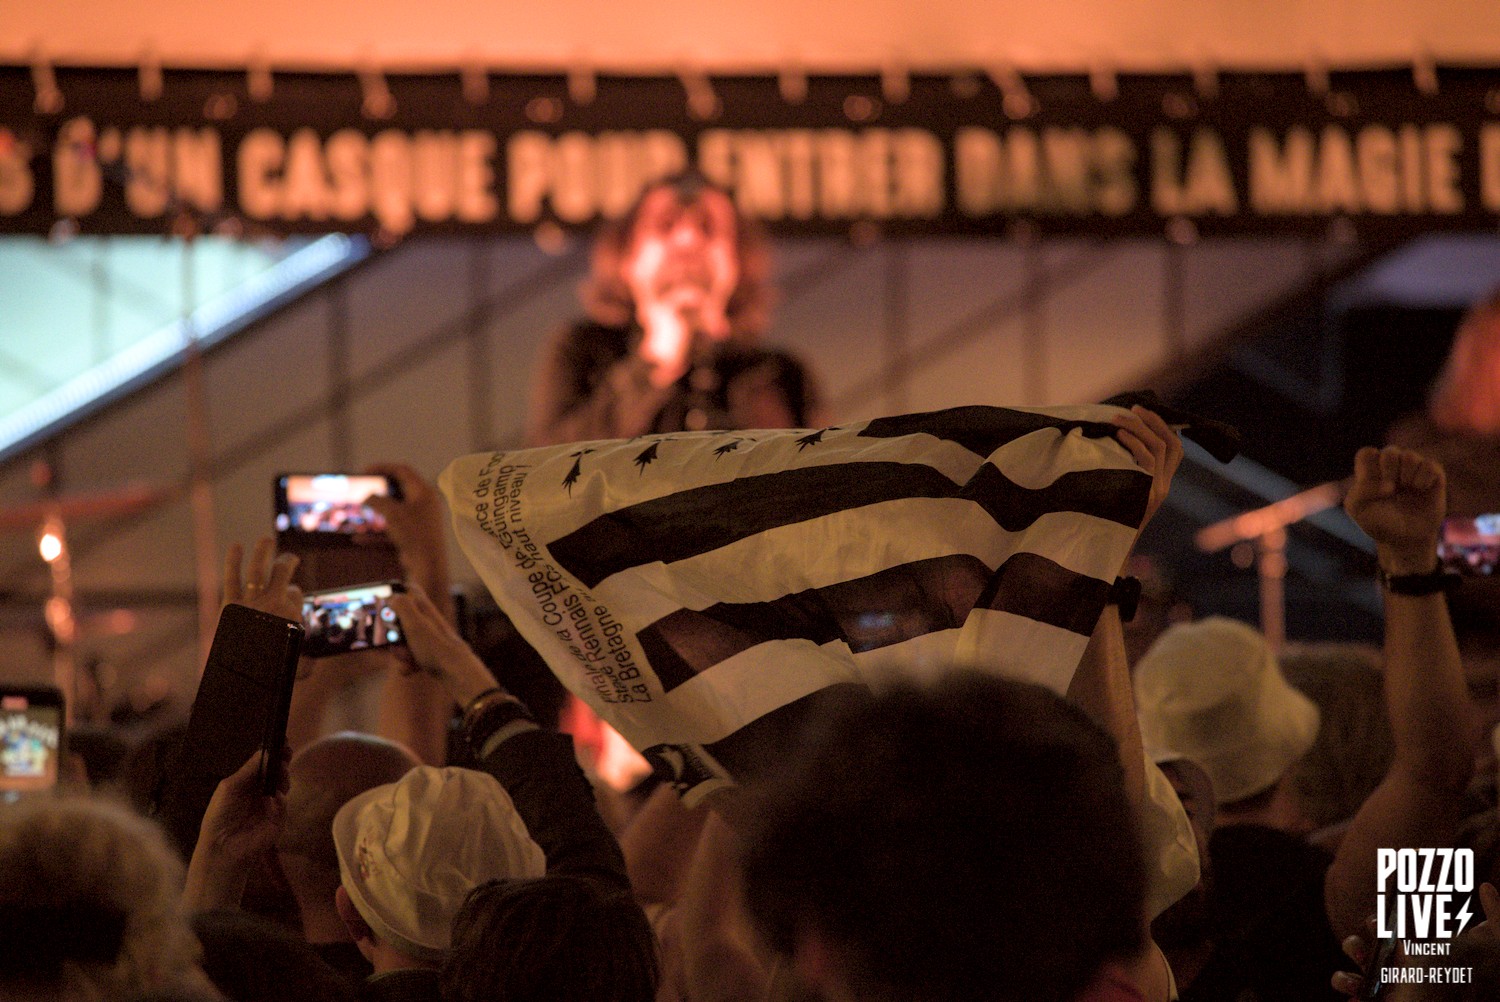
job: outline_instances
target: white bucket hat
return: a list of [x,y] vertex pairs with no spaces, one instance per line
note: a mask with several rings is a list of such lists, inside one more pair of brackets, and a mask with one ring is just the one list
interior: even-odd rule
[[1313,746],[1321,722],[1317,705],[1287,682],[1263,636],[1256,629],[1225,617],[1211,617],[1201,621],[1172,627],[1159,638],[1137,666],[1134,682],[1143,740],[1147,747],[1176,753],[1199,763],[1212,779],[1217,804],[1240,801],[1270,787]]
[[380,938],[418,959],[438,960],[449,947],[452,921],[471,888],[494,878],[535,878],[545,874],[545,856],[530,836],[505,789],[490,775],[469,769],[423,766],[413,769],[398,782],[375,787],[351,799],[335,815],[332,830],[344,888],[362,918]]

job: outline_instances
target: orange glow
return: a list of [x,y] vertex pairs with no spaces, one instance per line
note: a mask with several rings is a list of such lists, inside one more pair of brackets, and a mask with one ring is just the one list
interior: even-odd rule
[[112,635],[122,635],[132,633],[139,625],[138,616],[132,611],[125,609],[115,609],[103,617],[101,624],[102,632]]
[[65,599],[54,596],[46,601],[44,609],[47,625],[60,645],[71,645],[76,638],[76,623],[71,604]]

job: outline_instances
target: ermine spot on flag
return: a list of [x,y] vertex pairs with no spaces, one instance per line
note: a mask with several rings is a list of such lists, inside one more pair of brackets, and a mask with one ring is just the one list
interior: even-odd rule
[[979,664],[1064,691],[1145,513],[1151,481],[1114,437],[1110,406],[1022,410],[974,406],[880,419],[819,430],[692,433],[460,457],[441,475],[460,543],[503,610],[564,683],[668,775],[689,802],[768,766],[799,716],[844,686],[866,684],[887,664],[937,670],[954,663]]

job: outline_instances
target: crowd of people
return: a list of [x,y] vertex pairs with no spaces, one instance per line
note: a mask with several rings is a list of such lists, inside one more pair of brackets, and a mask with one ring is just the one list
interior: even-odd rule
[[[585,769],[553,699],[459,628],[440,494],[410,465],[374,467],[400,483],[399,496],[369,498],[400,558],[407,589],[388,598],[406,637],[403,646],[305,660],[293,690],[280,785],[268,794],[256,756],[217,786],[190,854],[181,856],[148,815],[175,765],[169,732],[115,763],[89,762],[88,782],[0,807],[0,1000],[361,1000],[691,1002],[742,1000],[1084,1002],[1263,1002],[1370,997],[1417,1001],[1500,998],[1500,826],[1495,793],[1496,599],[1438,570],[1439,532],[1451,505],[1445,468],[1415,440],[1354,455],[1345,510],[1375,544],[1384,599],[1383,647],[1274,651],[1254,627],[1218,617],[1166,625],[1137,659],[1127,653],[1130,589],[1112,590],[1066,693],[1017,680],[978,660],[930,678],[837,692],[767,774],[687,808],[669,785],[648,779],[621,796]],[[589,314],[544,349],[527,434],[534,445],[710,428],[810,427],[821,420],[815,382],[792,356],[759,345],[770,303],[764,240],[725,194],[692,175],[655,186],[601,241],[585,299]],[[1386,865],[1401,849],[1473,862],[1443,908],[1468,917],[1459,935],[1388,934],[1398,880]],[[225,559],[223,600],[296,621],[303,613],[295,560],[266,539]],[[1120,409],[1112,433],[1152,483],[1145,519],[1161,506],[1183,453],[1176,432],[1152,410]],[[385,676],[379,709],[363,731],[328,733],[329,707],[358,679]],[[1464,506],[1491,503],[1500,467],[1463,466]],[[1500,426],[1472,428],[1481,443]]]

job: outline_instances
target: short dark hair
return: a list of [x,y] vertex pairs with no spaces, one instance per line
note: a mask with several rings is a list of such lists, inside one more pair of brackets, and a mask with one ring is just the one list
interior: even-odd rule
[[811,927],[832,946],[852,987],[863,998],[914,1000],[986,999],[1060,1002],[1074,998],[1109,961],[1142,950],[1145,880],[1140,840],[1114,741],[1078,709],[1042,687],[966,671],[953,673],[929,689],[905,683],[879,694],[855,698],[815,728],[786,774],[763,785],[746,814],[743,850],[747,905],[772,948],[791,956],[800,931]]
[[585,999],[595,1002],[654,1002],[660,972],[654,934],[641,908],[628,893],[583,876],[553,875],[530,879],[491,881],[472,889],[455,918],[451,946],[441,970],[441,990],[445,1002],[564,1002]]

